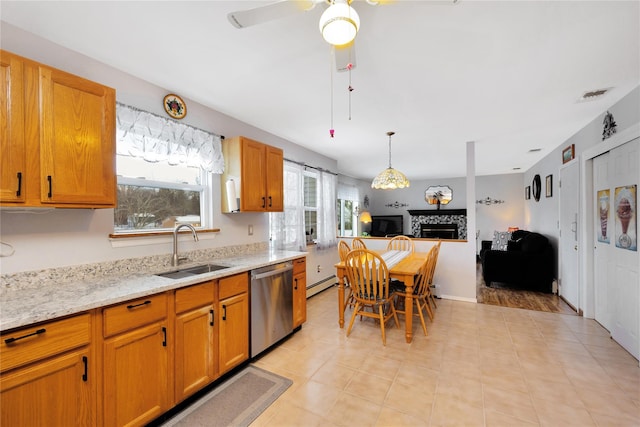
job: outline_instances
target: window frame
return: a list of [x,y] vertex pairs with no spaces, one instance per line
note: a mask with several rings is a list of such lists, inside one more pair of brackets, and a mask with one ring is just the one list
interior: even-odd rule
[[[152,180],[141,178],[126,177],[121,175],[117,175],[117,185],[125,185],[141,187],[164,189],[190,191],[198,191],[200,194],[200,225],[194,228],[200,230],[211,229],[213,222],[213,210],[212,206],[213,192],[213,174],[200,168],[200,181],[207,184],[190,184],[175,182]],[[114,211],[113,236],[124,236],[128,234],[147,234],[151,235],[160,232],[173,231],[173,228],[165,228],[159,227],[155,228],[123,229],[117,229],[115,222],[115,208]]]

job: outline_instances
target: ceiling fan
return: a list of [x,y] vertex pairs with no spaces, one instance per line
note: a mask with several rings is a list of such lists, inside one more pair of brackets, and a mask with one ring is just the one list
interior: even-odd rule
[[[314,9],[319,3],[325,3],[327,7],[320,18],[319,27],[321,34],[333,47],[335,63],[338,71],[346,71],[355,68],[355,55],[354,40],[360,25],[359,17],[351,5],[353,0],[281,0],[251,9],[233,12],[228,14],[228,19],[233,26],[239,29],[294,15]],[[373,6],[385,1],[365,0]],[[333,33],[335,26],[343,31],[338,33]]]

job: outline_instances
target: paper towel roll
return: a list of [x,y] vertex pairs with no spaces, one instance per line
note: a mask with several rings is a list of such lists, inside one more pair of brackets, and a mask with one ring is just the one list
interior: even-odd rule
[[239,210],[238,203],[236,195],[236,191],[235,184],[232,178],[226,181],[226,185],[227,199],[228,209],[231,213]]

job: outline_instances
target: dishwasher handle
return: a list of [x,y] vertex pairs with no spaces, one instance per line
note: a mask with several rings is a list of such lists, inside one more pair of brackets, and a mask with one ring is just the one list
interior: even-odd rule
[[293,270],[293,266],[291,265],[287,265],[287,266],[283,268],[279,268],[262,273],[252,273],[252,277],[251,275],[252,280],[256,280],[265,278],[277,275],[281,275],[283,273]]

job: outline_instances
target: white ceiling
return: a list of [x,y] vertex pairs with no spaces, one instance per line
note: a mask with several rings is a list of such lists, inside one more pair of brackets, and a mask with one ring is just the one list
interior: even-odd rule
[[[318,19],[326,6],[322,3],[309,12],[242,29],[233,28],[226,18],[229,12],[261,6],[271,1],[116,1],[112,2],[0,1],[0,19],[148,81],[338,161],[339,173],[369,180],[388,165],[388,130],[397,132],[392,141],[392,165],[414,180],[466,175],[466,141],[476,141],[476,175],[513,173],[515,167],[526,170],[640,84],[640,10],[638,1],[458,1],[399,1],[374,6],[360,0],[352,4],[360,15],[361,29],[356,40],[356,67],[352,72],[351,117],[349,121],[348,73],[332,73],[330,48],[318,32]],[[604,97],[587,103],[578,100],[585,91],[613,87]],[[330,139],[332,77],[334,138]]]

